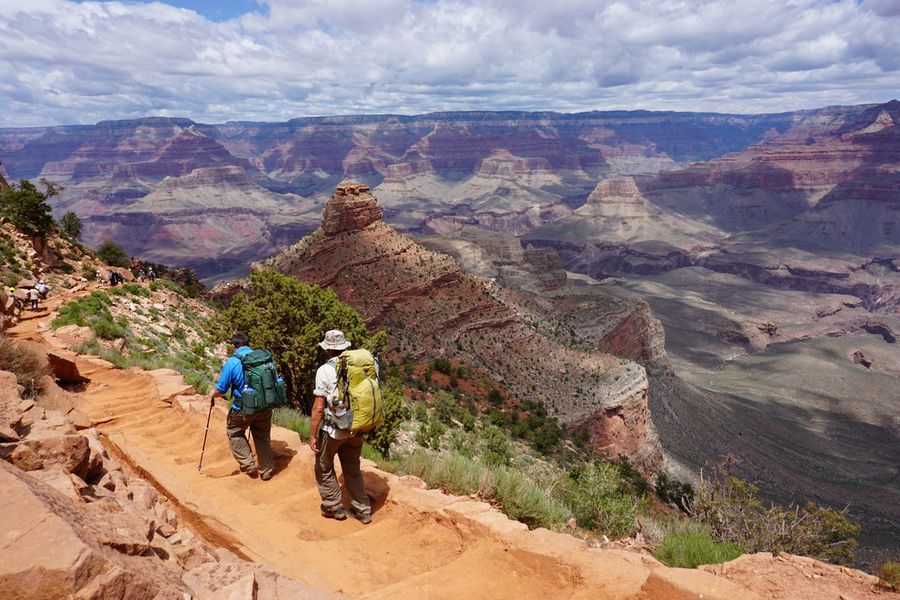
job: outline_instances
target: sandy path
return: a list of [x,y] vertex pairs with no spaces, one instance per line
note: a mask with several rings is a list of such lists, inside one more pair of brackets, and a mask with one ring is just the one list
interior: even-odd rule
[[[208,404],[204,398],[169,402],[178,385],[171,386],[171,377],[157,376],[138,369],[118,370],[98,358],[78,357],[79,371],[92,379],[78,404],[113,448],[181,508],[181,518],[212,544],[223,546],[247,558],[268,565],[319,590],[343,594],[351,598],[515,598],[519,600],[551,598],[643,598],[639,590],[649,571],[642,557],[622,552],[590,550],[575,538],[544,531],[531,532],[479,501],[424,490],[368,465],[364,467],[367,489],[373,500],[373,523],[365,526],[352,519],[340,523],[319,516],[319,498],[312,472],[312,454],[295,433],[279,428],[272,428],[277,472],[271,481],[253,480],[239,473],[226,442],[224,410],[221,406],[213,412],[202,472],[197,470]],[[25,320],[9,331],[16,337],[40,339],[52,314],[48,311]],[[63,299],[58,297],[50,303],[55,307]]]

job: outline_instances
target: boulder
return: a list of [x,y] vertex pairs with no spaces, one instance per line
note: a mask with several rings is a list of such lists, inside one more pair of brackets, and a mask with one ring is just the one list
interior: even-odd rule
[[87,439],[80,435],[70,434],[50,435],[35,437],[30,436],[19,444],[7,457],[10,462],[25,471],[31,471],[55,464],[59,465],[69,472],[83,478],[87,475],[90,456],[90,451]]
[[58,382],[73,384],[87,383],[90,379],[80,374],[75,361],[76,354],[62,350],[51,350],[46,354],[50,368]]
[[60,465],[54,464],[47,468],[31,471],[33,476],[61,493],[72,500],[83,503],[84,499],[83,493],[90,487],[81,479],[73,475]]
[[89,417],[81,411],[77,409],[74,409],[66,415],[67,420],[71,423],[76,430],[84,430],[92,428],[92,423]]
[[150,549],[144,527],[126,515],[107,511],[94,504],[79,504],[13,466],[0,462],[0,503],[5,508],[0,513],[0,529],[5,550],[0,555],[0,588],[5,599],[14,600],[36,598],[122,598],[166,600],[181,600],[191,591],[154,556],[139,556]]
[[7,424],[0,423],[0,442],[16,442],[20,440],[19,436],[15,430]]

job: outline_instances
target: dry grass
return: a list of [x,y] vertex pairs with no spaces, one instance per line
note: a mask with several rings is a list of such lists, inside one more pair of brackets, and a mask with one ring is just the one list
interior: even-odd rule
[[19,343],[5,335],[0,334],[0,370],[11,372],[16,375],[18,383],[24,387],[23,398],[34,398],[44,391],[41,383],[44,376],[50,373],[48,365],[38,352]]

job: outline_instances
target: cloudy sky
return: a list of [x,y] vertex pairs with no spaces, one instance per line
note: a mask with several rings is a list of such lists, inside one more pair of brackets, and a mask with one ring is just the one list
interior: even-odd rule
[[78,2],[59,0],[0,0],[0,126],[71,124],[152,115],[183,116],[211,124],[233,120],[278,120],[311,115],[392,113],[411,114],[442,110],[548,110],[639,109],[760,113],[843,104],[879,102],[900,97],[900,0],[353,0],[172,0],[165,2]]

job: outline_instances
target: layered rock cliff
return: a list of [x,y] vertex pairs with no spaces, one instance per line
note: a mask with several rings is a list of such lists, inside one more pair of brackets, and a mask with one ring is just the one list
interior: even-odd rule
[[340,185],[323,210],[323,227],[289,249],[263,263],[308,282],[331,287],[341,298],[359,310],[370,327],[387,329],[392,343],[388,352],[397,358],[407,355],[421,359],[439,356],[457,357],[488,372],[518,398],[540,400],[565,427],[589,430],[592,445],[609,457],[625,456],[647,474],[659,468],[661,451],[647,407],[648,380],[643,366],[602,353],[576,349],[551,334],[541,333],[526,321],[524,310],[504,300],[504,292],[488,281],[464,273],[450,257],[426,249],[394,231],[381,220],[377,201],[363,184]]

